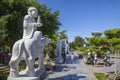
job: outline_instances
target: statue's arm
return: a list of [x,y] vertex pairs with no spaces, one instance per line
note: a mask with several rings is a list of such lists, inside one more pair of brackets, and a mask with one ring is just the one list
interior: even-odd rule
[[27,15],[24,17],[23,26],[25,29],[26,29],[31,26],[34,27],[35,25],[35,23],[30,23],[30,17],[31,16]]
[[40,23],[40,16],[38,16],[37,22],[30,23],[29,20],[30,19],[29,15],[26,15],[24,18],[23,27],[26,28],[29,26],[37,27],[41,27],[42,25],[42,23]]

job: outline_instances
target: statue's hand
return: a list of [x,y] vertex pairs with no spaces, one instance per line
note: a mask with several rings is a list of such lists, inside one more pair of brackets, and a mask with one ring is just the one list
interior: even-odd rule
[[41,21],[40,16],[38,16],[37,23],[40,23]]
[[42,26],[42,23],[35,23],[35,26],[40,27]]
[[37,27],[41,27],[42,25],[40,18],[40,17],[39,15],[37,21],[36,25]]

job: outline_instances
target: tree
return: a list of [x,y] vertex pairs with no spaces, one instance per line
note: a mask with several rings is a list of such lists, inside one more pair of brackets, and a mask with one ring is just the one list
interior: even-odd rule
[[75,45],[79,47],[83,47],[84,43],[84,39],[82,37],[78,36],[76,36],[74,40]]
[[74,41],[72,42],[69,43],[70,48],[75,49],[75,42]]
[[[90,46],[86,47],[93,51],[95,51],[99,53],[103,53],[105,50],[102,49],[104,48],[105,49],[107,44],[108,44],[106,38],[107,37],[102,37],[101,34],[102,36],[102,32],[90,32],[92,33],[92,37],[90,37],[86,38],[87,42],[89,45]],[[103,52],[101,52],[101,51],[102,51]]]
[[[0,6],[0,11],[1,9],[0,16],[0,26],[1,24],[0,30],[0,34],[2,35],[0,35],[2,39],[1,38],[0,44],[3,44],[0,46],[4,47],[4,45],[6,45],[10,47],[12,46],[14,42],[20,38],[22,34],[21,35],[22,31],[22,26],[21,28],[22,24],[22,20],[23,16],[25,13],[25,5],[26,5],[28,4],[24,1],[23,1],[15,0],[17,1],[11,0],[2,0]],[[17,35],[14,34],[16,33]]]
[[109,29],[104,31],[105,37],[106,35],[108,39],[115,38],[120,38],[120,28],[112,28],[114,29]]
[[113,50],[118,49],[120,49],[120,28],[112,28],[114,29],[109,29],[104,31],[104,33],[107,39],[108,46],[110,46],[112,50],[115,49]]
[[60,32],[57,34],[61,34],[61,39],[68,39],[66,32],[66,30],[64,30]]
[[82,48],[85,42],[83,38],[79,36],[76,36],[74,39],[74,41],[69,43],[70,48],[77,49],[79,49],[81,46]]
[[120,33],[120,28],[112,28],[114,29],[109,29],[104,31],[104,35],[106,36],[102,37],[101,38],[101,33],[99,32],[92,32],[92,35],[94,36],[87,38],[87,43],[92,44],[88,47],[95,51],[100,51],[98,52],[102,53],[100,52],[105,53],[105,51],[110,50],[112,51],[116,49],[120,49],[120,35],[119,37]]
[[103,37],[90,37],[86,40],[89,40],[87,42],[92,45],[99,46],[106,44],[105,38]]
[[97,37],[99,37],[103,34],[100,32],[92,32],[92,34],[91,32],[92,36]]

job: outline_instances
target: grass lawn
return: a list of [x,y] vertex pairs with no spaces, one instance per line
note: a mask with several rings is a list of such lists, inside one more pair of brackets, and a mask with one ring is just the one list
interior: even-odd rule
[[98,80],[105,80],[105,74],[103,73],[97,73],[95,72],[94,74],[97,79]]

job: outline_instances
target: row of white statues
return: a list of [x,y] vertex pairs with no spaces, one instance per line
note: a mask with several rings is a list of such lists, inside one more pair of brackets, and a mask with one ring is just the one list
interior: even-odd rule
[[[10,73],[8,77],[8,80],[16,80],[14,79],[22,76],[25,77],[35,77],[39,74],[38,73],[40,74],[44,72],[45,71],[44,62],[43,64],[44,56],[43,49],[44,45],[51,42],[51,39],[44,37],[42,37],[42,33],[41,31],[37,31],[37,27],[41,27],[42,25],[40,21],[40,16],[38,16],[38,12],[36,8],[34,7],[30,7],[28,10],[28,15],[25,15],[23,25],[23,38],[17,41],[13,46],[12,52],[12,56],[10,62],[9,61],[10,69]],[[26,69],[22,72],[24,73],[20,73],[18,67],[18,66],[20,62],[20,60],[23,60],[23,58],[26,62]],[[38,58],[39,65],[37,69],[34,68],[34,63],[36,58]],[[35,18],[38,17],[37,21],[36,22]],[[40,80],[38,79],[33,79],[36,80]],[[37,76],[39,77],[41,75]]]
[[66,41],[66,39],[61,39],[61,35],[59,33],[58,36],[56,49],[57,63],[64,63],[64,59],[66,58],[66,54],[69,53],[69,46]]

